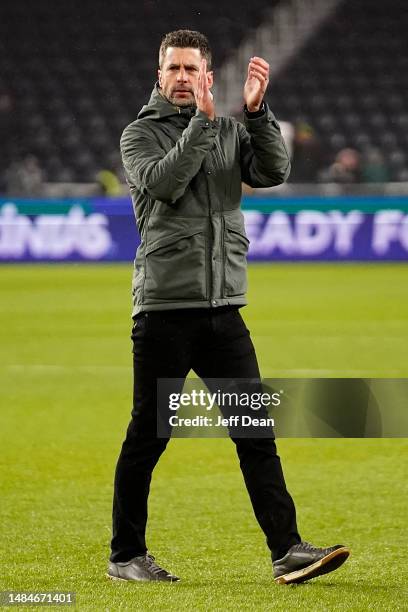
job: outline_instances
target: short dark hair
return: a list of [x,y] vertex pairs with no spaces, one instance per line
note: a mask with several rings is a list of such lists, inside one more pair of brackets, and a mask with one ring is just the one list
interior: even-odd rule
[[211,69],[212,57],[211,51],[207,37],[198,31],[186,30],[181,29],[167,33],[162,39],[159,54],[159,65],[161,68],[167,48],[171,47],[184,48],[192,48],[199,49],[202,57],[207,60],[207,67],[209,71]]

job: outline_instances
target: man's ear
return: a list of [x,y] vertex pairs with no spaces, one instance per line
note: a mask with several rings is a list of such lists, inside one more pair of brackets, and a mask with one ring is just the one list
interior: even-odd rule
[[161,72],[160,67],[157,72],[159,84],[160,88],[161,86]]
[[209,71],[211,72],[207,72],[207,80],[208,86],[210,89],[213,85],[213,80],[214,82],[213,75],[213,71]]

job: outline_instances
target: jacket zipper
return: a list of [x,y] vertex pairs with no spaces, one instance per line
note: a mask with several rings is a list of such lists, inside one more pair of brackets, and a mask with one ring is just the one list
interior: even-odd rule
[[[225,259],[226,261],[225,252],[225,243],[224,239],[225,231],[225,224],[223,204],[223,200],[221,199],[220,207],[221,219],[221,298],[225,298]],[[214,155],[221,167],[222,167],[222,160],[219,153],[217,141],[215,140]],[[215,169],[214,163],[213,165],[214,169]]]
[[210,190],[207,178],[207,187],[208,207],[209,229],[209,234],[208,239],[206,242],[206,281],[207,285],[206,290],[206,298],[212,302],[213,296],[211,295],[212,291],[212,281],[213,277],[212,268],[212,257],[211,248],[213,241],[214,234],[212,224],[211,203]]
[[147,260],[146,253],[148,237],[148,225],[150,214],[150,197],[148,197],[147,202],[147,214],[145,230],[144,234],[145,242],[144,266],[144,276],[142,290],[142,304],[144,304],[145,286],[146,277],[147,269]]

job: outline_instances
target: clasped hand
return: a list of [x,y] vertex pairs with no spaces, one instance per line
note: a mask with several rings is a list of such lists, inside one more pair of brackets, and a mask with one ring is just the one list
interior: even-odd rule
[[[244,87],[243,95],[245,103],[249,112],[255,112],[259,110],[269,81],[269,64],[263,59],[257,56],[252,57],[248,65],[247,78]],[[194,91],[197,108],[207,114],[211,120],[215,120],[215,107],[212,94],[210,90],[210,80],[207,71],[207,61],[202,58],[196,87]]]

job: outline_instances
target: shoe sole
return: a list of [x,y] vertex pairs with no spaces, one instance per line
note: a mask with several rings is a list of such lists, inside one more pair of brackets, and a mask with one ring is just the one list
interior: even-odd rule
[[278,577],[273,580],[278,584],[297,584],[313,578],[317,576],[331,572],[335,570],[343,564],[350,555],[350,549],[343,547],[332,552],[316,562],[304,568]]
[[106,577],[111,580],[114,581],[122,581],[126,582],[128,581],[122,578],[110,575],[111,574],[106,574]]
[[119,577],[113,576],[107,573],[106,576],[109,579],[113,581],[134,582],[166,582],[173,583],[180,582],[180,579],[176,580],[156,580],[158,581],[150,580],[132,580],[124,579]]

